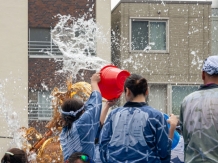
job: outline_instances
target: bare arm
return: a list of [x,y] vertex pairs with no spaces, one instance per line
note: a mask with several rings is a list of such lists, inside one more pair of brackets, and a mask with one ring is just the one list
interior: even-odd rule
[[91,79],[91,83],[92,91],[96,91],[100,92],[100,90],[98,84],[100,82],[101,78],[100,77],[100,73],[96,73],[92,75]]
[[171,114],[171,115],[167,121],[170,125],[169,134],[169,138],[173,139],[174,133],[175,130],[178,123],[178,118],[173,114]]
[[107,114],[110,107],[114,105],[117,101],[117,98],[116,100],[108,101],[106,103],[104,108],[101,113],[100,120],[101,127],[103,125]]

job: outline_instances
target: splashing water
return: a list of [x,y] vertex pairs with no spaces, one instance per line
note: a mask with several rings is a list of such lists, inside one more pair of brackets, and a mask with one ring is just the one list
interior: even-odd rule
[[23,142],[25,141],[21,135],[24,134],[20,129],[20,126],[18,114],[14,111],[14,108],[12,108],[12,103],[6,99],[5,94],[5,92],[8,92],[5,90],[5,86],[7,85],[8,78],[6,81],[7,82],[1,81],[0,82],[0,110],[4,119],[6,120],[7,124],[6,129],[7,127],[7,133],[10,134],[6,136],[9,138],[11,138],[13,139],[11,143],[10,142],[10,146],[15,146],[19,148],[22,148]]
[[94,56],[96,53],[96,38],[99,38],[104,43],[106,39],[95,23],[93,18],[88,20],[85,19],[85,16],[76,20],[74,17],[63,15],[58,15],[59,21],[51,33],[53,41],[59,48],[63,55],[63,69],[58,72],[70,72],[72,77],[75,78],[78,73],[80,69],[91,70],[98,70],[105,65],[110,63],[98,57]]
[[[192,55],[194,56],[192,61],[192,67],[193,65],[197,65],[198,66],[197,69],[199,69],[200,71],[201,68],[203,63],[203,60],[201,60],[198,55],[196,55],[196,52],[194,51],[191,52]],[[197,51],[198,52],[198,51]],[[197,64],[198,64],[198,65]]]

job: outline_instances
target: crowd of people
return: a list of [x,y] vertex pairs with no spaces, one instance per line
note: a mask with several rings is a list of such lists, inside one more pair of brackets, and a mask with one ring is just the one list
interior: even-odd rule
[[[126,102],[124,106],[112,110],[105,121],[106,115],[110,107],[113,106],[116,100],[107,102],[102,110],[102,98],[98,83],[101,80],[100,73],[95,73],[91,78],[91,82],[92,92],[89,98],[85,104],[81,101],[77,99],[67,99],[62,106],[61,110],[63,125],[62,131],[60,135],[60,141],[62,148],[65,163],[158,163],[164,163],[177,162],[170,157],[176,155],[176,151],[181,151],[183,158],[176,160],[179,162],[183,161],[189,163],[212,162],[218,162],[218,56],[210,56],[204,62],[202,72],[202,79],[204,84],[196,91],[185,97],[181,105],[181,109],[179,119],[175,115],[171,114],[168,120],[164,119],[164,114],[146,103],[146,98],[148,95],[148,84],[145,78],[137,74],[131,74],[126,80],[124,86],[124,95]],[[27,163],[25,152],[18,149],[11,149],[5,153],[1,163]],[[177,148],[171,151],[172,142],[174,131],[179,128],[181,131],[181,138]]]

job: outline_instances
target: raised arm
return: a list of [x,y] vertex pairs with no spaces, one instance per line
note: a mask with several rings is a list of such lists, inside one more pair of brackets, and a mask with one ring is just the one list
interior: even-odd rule
[[100,120],[101,126],[103,126],[106,116],[110,107],[112,107],[117,101],[117,99],[111,101],[107,101],[101,113]]
[[178,123],[178,118],[173,114],[171,114],[171,115],[167,121],[170,125],[169,134],[169,138],[172,139],[173,139],[174,133],[175,130]]

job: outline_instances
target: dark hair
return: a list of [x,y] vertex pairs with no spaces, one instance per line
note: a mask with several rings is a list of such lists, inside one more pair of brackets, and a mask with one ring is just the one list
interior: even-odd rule
[[9,150],[5,153],[5,154],[1,160],[1,163],[27,163],[28,161],[27,162],[27,157],[26,153],[22,150],[17,148],[13,148]]
[[[76,112],[78,110],[84,105],[82,101],[78,99],[67,99],[63,104],[61,107],[64,112],[68,112],[72,111]],[[69,131],[70,128],[71,130],[72,123],[78,119],[79,119],[79,117],[83,114],[83,110],[82,110],[75,115],[77,116],[64,115],[63,113],[62,116],[63,118],[66,123],[66,125]]]
[[147,90],[148,85],[147,84],[147,80],[141,76],[136,74],[131,74],[126,80],[124,86],[124,88],[125,92],[127,87],[132,93],[134,97],[140,94],[146,95],[145,94]]
[[[75,160],[76,162],[79,158],[82,162],[83,160],[83,163],[91,163],[91,160],[88,155],[81,152],[76,152],[74,153],[70,156],[68,160],[69,162],[70,163],[75,163]],[[86,160],[82,159],[85,158],[84,157],[88,159]]]

